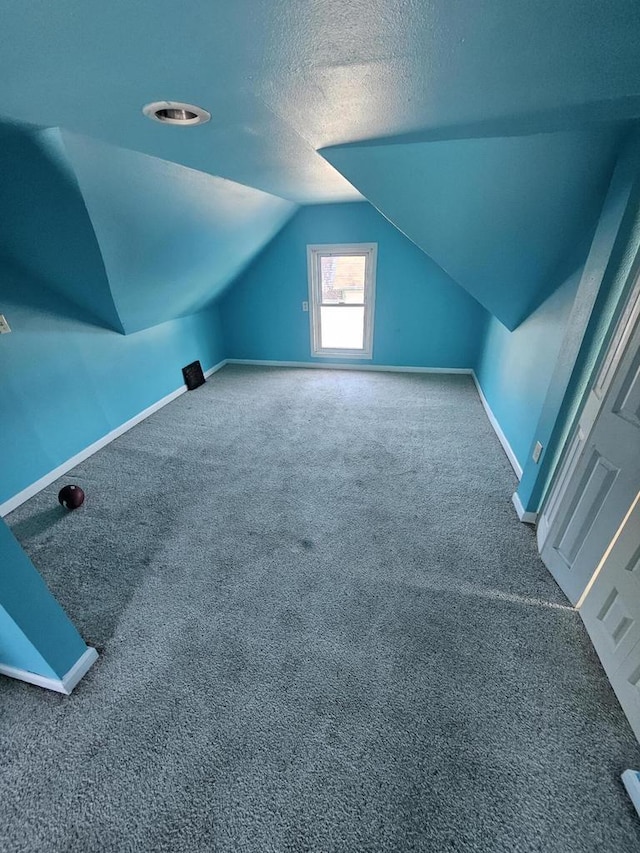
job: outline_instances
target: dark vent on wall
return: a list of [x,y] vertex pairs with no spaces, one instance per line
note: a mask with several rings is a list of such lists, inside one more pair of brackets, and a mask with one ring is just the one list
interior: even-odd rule
[[182,371],[185,383],[187,386],[188,390],[192,390],[204,384],[206,380],[204,376],[200,361],[198,360],[182,368]]

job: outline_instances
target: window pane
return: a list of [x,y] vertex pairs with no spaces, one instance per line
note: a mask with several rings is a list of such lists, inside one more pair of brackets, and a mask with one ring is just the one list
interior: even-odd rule
[[363,303],[364,299],[365,267],[366,260],[366,255],[320,256],[321,284],[322,304],[344,304]]
[[320,346],[324,348],[341,349],[364,349],[364,307],[334,307],[320,306],[321,316],[321,341]]

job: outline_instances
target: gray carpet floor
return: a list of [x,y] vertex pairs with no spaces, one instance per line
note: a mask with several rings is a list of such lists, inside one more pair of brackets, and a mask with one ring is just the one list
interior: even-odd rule
[[[123,436],[13,513],[8,521],[61,603],[102,657],[69,698],[0,678],[0,823],[2,851],[118,851],[297,851],[638,851],[640,824],[619,780],[622,769],[640,765],[640,752],[579,620],[537,557],[533,531],[518,522],[510,501],[516,482],[468,377],[228,367]],[[79,482],[87,492],[86,505],[71,514],[59,509],[55,498],[62,482]]]

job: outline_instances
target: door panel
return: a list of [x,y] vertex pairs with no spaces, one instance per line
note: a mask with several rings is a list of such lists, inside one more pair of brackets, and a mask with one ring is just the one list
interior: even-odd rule
[[635,734],[637,739],[640,740],[640,641],[615,672],[609,676],[612,686]]
[[541,552],[549,532],[550,521],[556,517],[557,511],[563,503],[585,446],[586,434],[579,424],[569,444],[565,460],[555,487],[550,496],[546,508],[539,518],[537,529],[538,548]]
[[570,568],[582,545],[613,485],[619,470],[614,464],[604,458],[593,448],[574,498],[575,509],[566,513],[557,535],[555,547],[560,556]]
[[622,389],[620,394],[620,398],[614,408],[614,412],[620,417],[637,428],[640,428],[640,351],[636,358],[636,362],[633,369],[629,372],[628,381]]
[[611,383],[617,367],[628,343],[630,334],[633,330],[635,321],[640,310],[640,289],[637,284],[624,309],[598,374],[593,390],[598,399],[602,400]]
[[[538,537],[543,560],[571,602],[575,604],[580,598],[640,487],[640,286],[637,281],[633,294],[626,308],[590,394],[557,481],[541,514]],[[612,600],[609,620],[614,619],[621,605]]]
[[634,501],[579,610],[582,618],[609,678],[637,736],[640,737],[640,493]]

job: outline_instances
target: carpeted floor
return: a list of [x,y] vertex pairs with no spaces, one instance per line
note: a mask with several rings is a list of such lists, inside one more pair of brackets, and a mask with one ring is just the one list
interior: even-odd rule
[[177,400],[78,467],[64,482],[80,482],[88,496],[84,508],[67,514],[56,504],[57,482],[8,517],[12,528],[87,641],[98,647],[102,657],[70,698],[0,678],[0,850],[56,853],[215,852],[502,851],[638,851],[640,825],[619,781],[620,771],[640,763],[640,752],[580,623],[537,557],[532,529],[518,522],[510,501],[516,480],[484,414],[470,377],[227,367],[200,389]]

